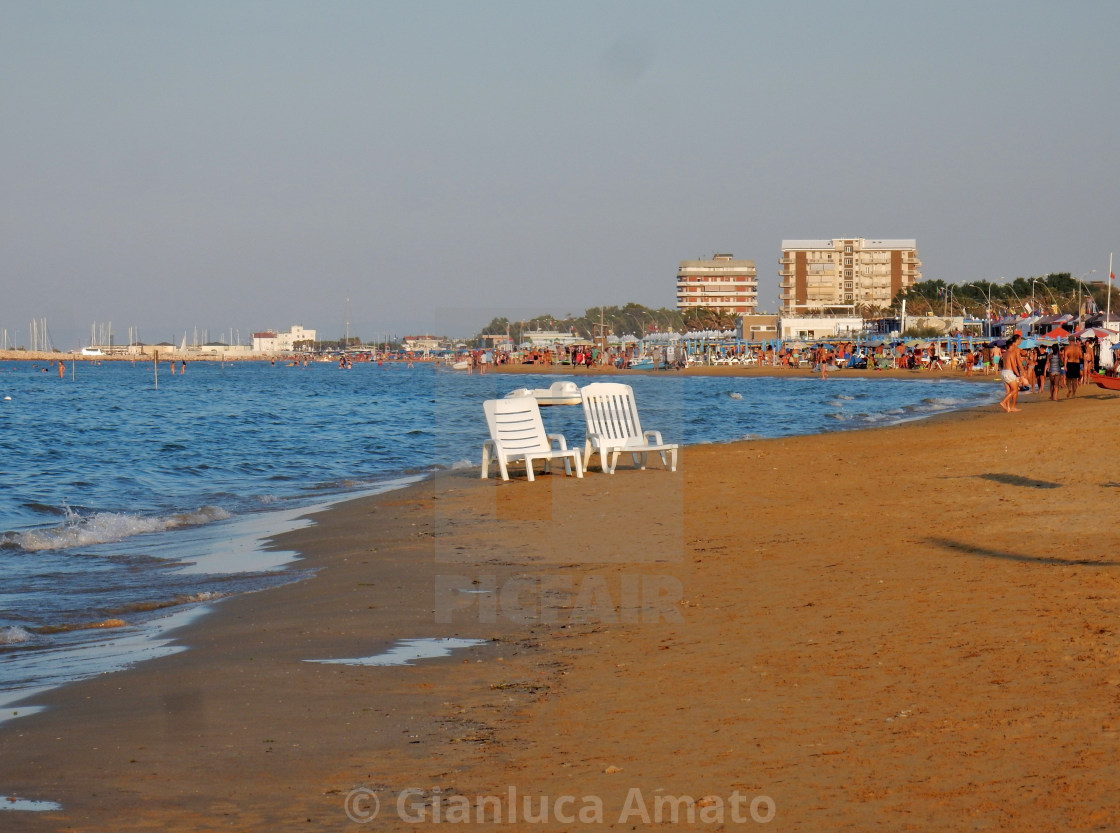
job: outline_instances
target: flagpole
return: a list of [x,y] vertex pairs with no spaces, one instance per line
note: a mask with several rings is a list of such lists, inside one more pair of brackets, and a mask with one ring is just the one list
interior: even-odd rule
[[1106,311],[1105,328],[1111,329],[1111,316],[1110,312],[1111,308],[1112,282],[1114,281],[1113,264],[1113,253],[1110,251],[1109,282],[1106,284],[1107,288],[1107,294]]

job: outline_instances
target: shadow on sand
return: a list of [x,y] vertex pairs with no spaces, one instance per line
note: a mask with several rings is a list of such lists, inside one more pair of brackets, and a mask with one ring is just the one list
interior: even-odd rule
[[1120,567],[1120,561],[1111,560],[1077,559],[1033,556],[985,548],[966,543],[944,538],[929,538],[929,542],[941,547],[958,552],[990,558],[995,558],[1019,562],[1063,566],[1110,567]]
[[1007,485],[1040,489],[1050,489],[1059,488],[1062,484],[1028,478],[1013,474],[999,473],[987,473],[976,475],[975,477]]

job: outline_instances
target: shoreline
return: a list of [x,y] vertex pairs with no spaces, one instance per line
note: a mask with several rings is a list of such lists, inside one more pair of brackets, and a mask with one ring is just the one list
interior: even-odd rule
[[[35,698],[53,708],[0,727],[0,793],[64,804],[60,812],[11,814],[17,829],[199,829],[232,821],[243,826],[336,829],[347,822],[342,801],[358,785],[386,799],[413,785],[482,796],[520,785],[522,794],[598,793],[614,807],[631,787],[724,796],[740,786],[774,798],[783,829],[812,830],[869,820],[886,829],[923,818],[923,829],[954,829],[962,814],[997,820],[1017,811],[1017,829],[1049,829],[1044,820],[1098,817],[1115,767],[1110,756],[1085,755],[1116,737],[1109,670],[1116,635],[1090,630],[1117,598],[1108,557],[1068,551],[1087,535],[1112,552],[1119,538],[1107,525],[1115,480],[1099,450],[1118,399],[1089,392],[1068,404],[1025,400],[1022,415],[972,409],[874,430],[687,447],[676,475],[657,470],[501,484],[456,471],[380,496],[347,500],[314,517],[315,524],[273,539],[273,546],[302,552],[298,566],[319,570],[316,578],[225,601],[179,636],[191,650]],[[366,656],[408,636],[457,636],[491,641],[448,658],[397,669],[317,665],[302,660]],[[862,465],[867,480],[831,496],[824,511],[801,505],[805,470],[821,481]],[[1042,759],[1034,769],[1066,773],[1061,791],[1041,781],[1025,796],[1014,773],[1033,755]],[[495,614],[457,585],[491,579],[498,590]],[[552,577],[557,587],[529,584],[507,610],[502,591],[524,574]],[[1033,518],[1039,495],[1047,498],[1037,540],[1018,531],[1016,511]],[[980,778],[970,760],[998,765],[1000,775],[968,788],[954,770]],[[1066,512],[1088,530],[1050,545]],[[1052,429],[1057,412],[1086,431],[1067,437]],[[1043,672],[1029,697],[1023,662]],[[1075,638],[1076,666],[1064,658],[1063,635]],[[1046,736],[1060,742],[1038,751],[1028,741]],[[641,586],[671,591],[682,590],[642,599]],[[518,621],[526,606],[543,621]],[[1005,692],[1015,695],[1014,707],[997,705]],[[683,692],[696,702],[679,712]],[[570,622],[572,609],[592,615]]]

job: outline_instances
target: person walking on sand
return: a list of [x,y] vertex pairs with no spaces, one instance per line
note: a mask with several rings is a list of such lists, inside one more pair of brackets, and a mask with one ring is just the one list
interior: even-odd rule
[[1018,344],[1021,335],[1017,333],[1012,336],[1003,352],[1003,368],[1000,375],[1006,387],[1006,394],[999,404],[1001,408],[1008,412],[1017,412],[1022,410],[1017,407],[1017,402],[1022,371],[1020,351]]
[[1051,401],[1058,401],[1057,391],[1061,385],[1062,373],[1062,359],[1060,346],[1056,344],[1051,347],[1051,350],[1047,357],[1047,373],[1049,377],[1050,389],[1050,397]]
[[1063,352],[1063,358],[1065,362],[1067,390],[1066,399],[1075,398],[1081,374],[1081,364],[1083,357],[1080,342],[1071,337]]

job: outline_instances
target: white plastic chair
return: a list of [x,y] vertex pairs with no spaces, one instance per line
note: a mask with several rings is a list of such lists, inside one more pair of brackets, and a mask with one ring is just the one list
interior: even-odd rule
[[583,409],[587,425],[584,453],[584,469],[590,465],[591,456],[598,450],[600,457],[600,467],[605,472],[613,474],[621,453],[630,453],[636,466],[645,470],[646,453],[659,452],[663,465],[676,472],[679,444],[664,443],[660,431],[642,431],[632,387],[621,383],[593,383],[581,388]]
[[[576,478],[583,478],[583,467],[578,448],[568,450],[565,438],[559,434],[546,434],[536,399],[529,395],[506,399],[486,400],[483,405],[491,438],[483,443],[480,479],[488,479],[491,457],[497,461],[503,481],[509,479],[507,463],[524,458],[528,481],[534,481],[534,460],[545,460],[545,470],[549,472],[552,459],[564,459],[565,474],[571,475],[574,460]],[[553,448],[553,442],[558,443],[558,448]]]

